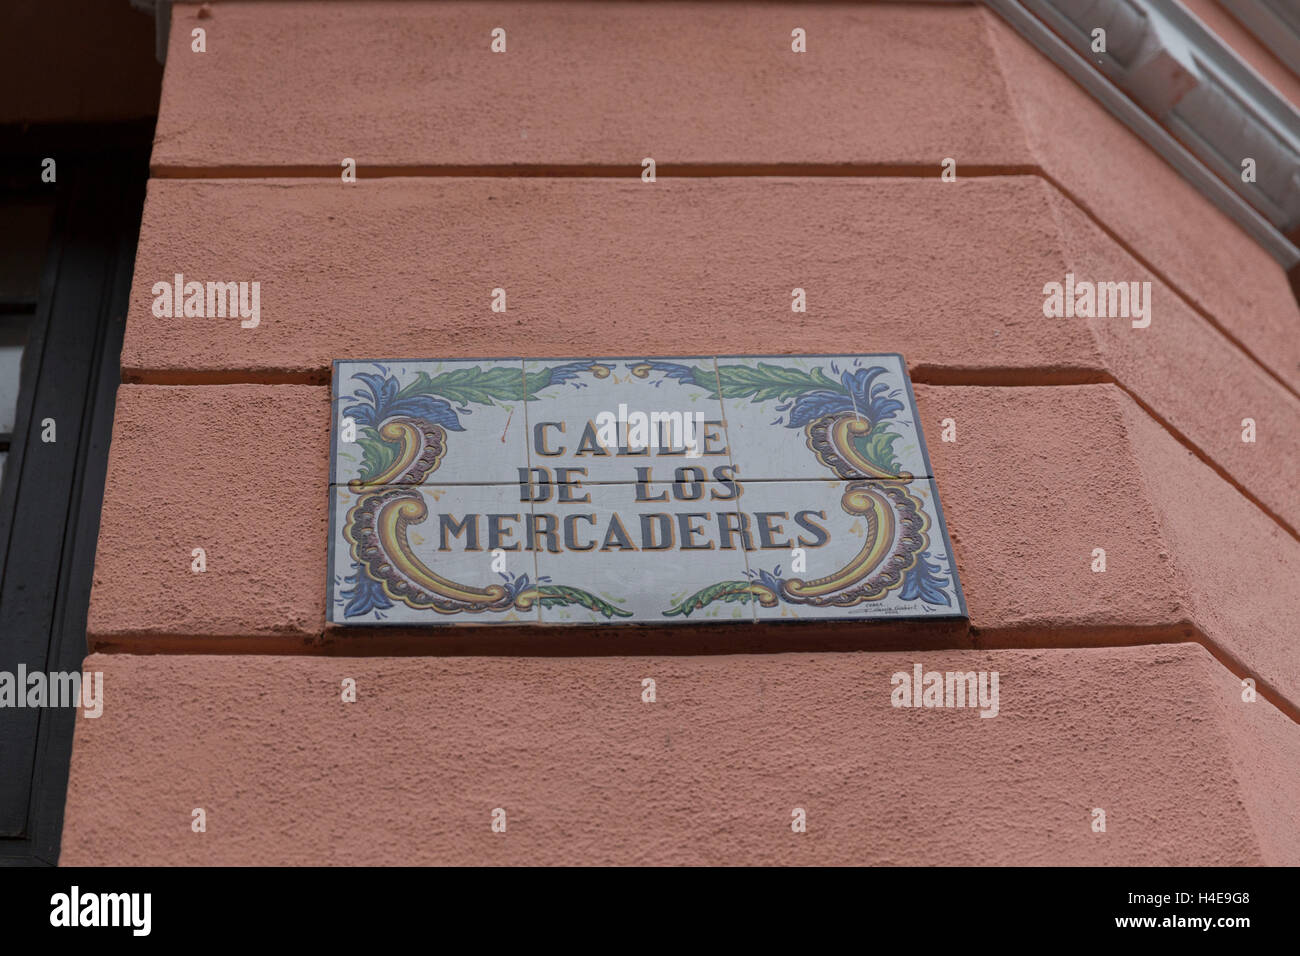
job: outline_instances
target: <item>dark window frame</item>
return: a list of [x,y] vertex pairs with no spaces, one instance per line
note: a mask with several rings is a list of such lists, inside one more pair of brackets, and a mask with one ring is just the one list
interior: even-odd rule
[[[146,181],[153,120],[106,126],[0,127],[0,203],[39,198],[54,200],[54,221],[22,363],[22,384],[0,498],[0,670],[80,671],[86,651],[86,623],[117,386],[120,379],[120,354]],[[74,727],[77,712],[68,708],[0,708],[0,864],[53,865],[58,859]],[[44,157],[56,160],[56,182],[40,180]],[[55,418],[56,442],[43,443],[41,421]]]

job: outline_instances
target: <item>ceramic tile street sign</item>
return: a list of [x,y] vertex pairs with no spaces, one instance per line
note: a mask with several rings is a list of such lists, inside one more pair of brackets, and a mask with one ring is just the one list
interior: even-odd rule
[[966,617],[965,605],[905,366],[898,355],[341,361],[334,367],[329,618],[336,625],[587,625]]

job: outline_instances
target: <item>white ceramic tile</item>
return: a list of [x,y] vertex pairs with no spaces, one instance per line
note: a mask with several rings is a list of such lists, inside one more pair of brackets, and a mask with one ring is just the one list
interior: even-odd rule
[[[335,459],[332,481],[338,485],[361,479],[368,484],[517,484],[520,470],[529,468],[522,396],[522,359],[485,360],[336,362],[332,441]],[[394,474],[391,467],[403,452],[402,431],[408,431],[415,443],[414,465]],[[341,423],[344,416],[354,419],[358,440],[347,443]]]
[[717,362],[729,444],[739,477],[750,480],[795,480],[813,478],[883,478],[889,476],[929,477],[929,469],[905,370],[898,355],[867,355],[863,356],[788,356],[718,357]]
[[[721,405],[717,398],[712,357],[665,359],[531,359],[524,361],[529,393],[527,417],[532,468],[575,469],[568,474],[586,482],[635,482],[647,475],[653,480],[671,479],[680,467],[704,467],[710,475],[714,468],[729,464]],[[651,448],[602,442],[602,438],[626,436],[615,429],[601,434],[602,412],[617,420],[623,405],[627,420],[634,423],[633,415],[678,415],[677,419],[659,419],[660,425],[646,436],[657,441],[660,447]],[[699,458],[689,458],[665,421],[684,421],[685,415],[704,425],[698,444]]]
[[[590,502],[535,506],[538,517],[546,514],[557,533],[553,541],[539,542],[538,567],[541,585],[578,587],[619,610],[612,617],[580,603],[542,608],[542,622],[556,624],[588,624],[608,621],[659,625],[698,622],[753,622],[749,601],[725,601],[721,595],[743,593],[749,580],[738,518],[721,516],[736,509],[734,501],[713,500],[714,494],[725,497],[735,493],[718,485],[700,486],[701,498],[693,501],[678,500],[667,487],[600,484],[581,488]],[[732,586],[719,588],[715,599],[698,608],[689,600],[707,586],[725,581]],[[643,497],[667,495],[667,501],[638,501],[638,490]]]
[[[964,616],[965,611],[932,480],[847,480],[835,474],[899,470],[925,476],[929,471],[904,368],[897,355],[825,358],[811,357],[337,362],[335,415],[354,418],[364,442],[335,445],[329,618],[334,623],[370,625],[428,623],[667,624],[795,618],[846,619]],[[605,445],[600,413],[698,415],[705,421],[700,458],[686,456],[680,447],[651,448],[643,455]],[[437,438],[421,466],[393,470],[402,419],[422,419],[419,442]],[[867,444],[848,427],[861,416],[896,436]],[[416,484],[349,485],[349,481],[385,473]],[[879,560],[853,568],[876,533],[881,535]],[[504,569],[493,568],[493,546],[503,547]],[[796,570],[794,548],[802,548],[806,568]],[[810,585],[844,573],[844,581]]]
[[[359,491],[340,484],[329,490],[333,501],[329,621],[349,625],[493,623],[504,624],[537,623],[539,607],[529,593],[536,580],[536,562],[528,546],[527,529],[532,507],[519,501],[519,485],[386,486]],[[397,516],[400,508],[406,525],[394,534],[404,535],[412,557],[405,557],[397,540],[371,534],[372,529],[386,527],[385,516]],[[493,547],[502,551],[503,571],[493,567]]]
[[[744,485],[739,505],[742,512],[752,516],[755,531],[748,557],[752,580],[765,587],[765,601],[756,602],[757,619],[839,618],[844,619],[963,617],[965,610],[954,570],[951,547],[938,509],[934,484],[927,478],[908,482],[840,481],[751,482]],[[802,548],[803,567],[799,570],[795,548]],[[873,545],[880,548],[879,558],[871,558]]]

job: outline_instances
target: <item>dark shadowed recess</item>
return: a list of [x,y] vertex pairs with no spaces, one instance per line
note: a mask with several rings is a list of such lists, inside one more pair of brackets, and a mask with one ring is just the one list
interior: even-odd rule
[[[125,124],[0,127],[0,672],[79,672],[86,650],[86,621],[119,370],[119,360],[153,131],[153,120]],[[0,864],[52,865],[57,862],[75,716],[73,708],[1,706],[0,711]],[[53,182],[46,181],[49,160],[53,160]]]

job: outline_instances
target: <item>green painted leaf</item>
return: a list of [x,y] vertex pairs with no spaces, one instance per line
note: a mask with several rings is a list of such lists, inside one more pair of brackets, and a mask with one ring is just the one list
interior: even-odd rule
[[540,595],[539,602],[542,607],[553,607],[577,604],[596,612],[607,618],[616,617],[632,617],[632,612],[620,608],[582,589],[561,585],[543,585],[536,588]]
[[532,372],[524,372],[524,380],[525,400],[532,401],[537,399],[537,392],[547,387],[551,384],[552,369],[548,367],[544,367]]
[[384,473],[394,464],[400,451],[400,443],[387,443],[378,438],[374,430],[364,426],[358,433],[357,442],[362,448],[362,461],[359,474],[362,481],[367,482]]
[[898,440],[900,436],[888,430],[883,422],[875,425],[867,435],[856,440],[856,445],[861,454],[875,466],[892,474],[899,474],[899,465],[893,447],[894,442]]
[[785,400],[816,390],[846,391],[841,384],[827,377],[818,366],[810,372],[799,369],[784,367],[760,362],[755,366],[721,365],[717,368],[723,398],[749,398],[753,401]]
[[678,616],[689,617],[692,612],[700,610],[717,601],[728,602],[747,602],[754,599],[749,582],[743,581],[724,581],[704,588],[685,600],[673,606],[670,610],[662,612],[663,616]]
[[423,370],[397,394],[399,399],[417,395],[435,395],[457,405],[481,404],[490,405],[496,401],[521,400],[523,396],[523,378],[520,369],[508,366],[494,366],[485,370],[477,366],[464,366],[432,376]]

